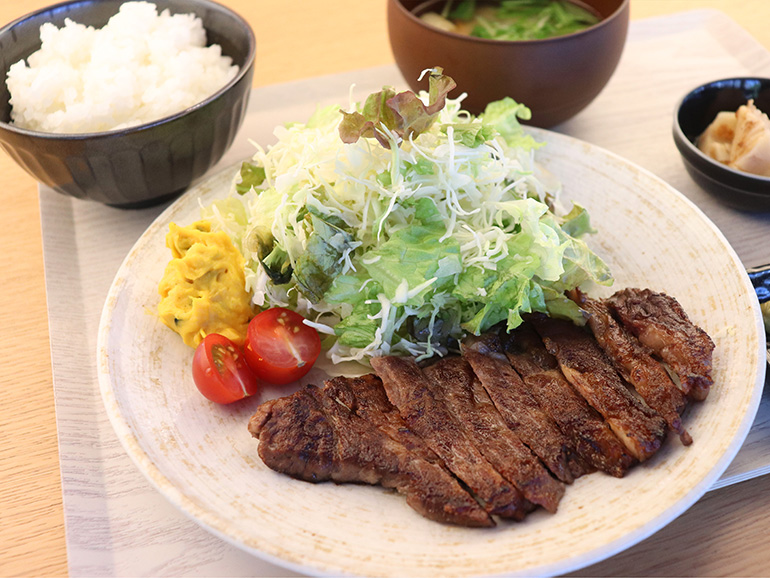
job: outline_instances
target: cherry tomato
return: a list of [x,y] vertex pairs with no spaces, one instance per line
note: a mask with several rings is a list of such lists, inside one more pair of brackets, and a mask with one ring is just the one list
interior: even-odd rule
[[244,347],[244,351],[247,362],[258,378],[277,385],[290,383],[299,379],[309,372],[319,355],[321,348],[320,337],[314,328],[304,323],[304,318],[299,314],[288,309],[277,307],[260,312],[250,322]]
[[248,365],[240,347],[228,338],[218,334],[208,334],[197,347],[194,355],[192,371],[194,381],[198,389],[207,399],[220,404],[228,404],[248,396],[255,394],[258,388],[258,380]]

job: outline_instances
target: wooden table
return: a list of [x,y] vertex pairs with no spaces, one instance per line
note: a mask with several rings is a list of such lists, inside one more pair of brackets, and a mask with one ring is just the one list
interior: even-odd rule
[[[2,262],[8,292],[0,305],[0,340],[4,346],[0,370],[0,576],[56,576],[68,574],[52,384],[37,183],[3,154],[0,158],[0,204],[2,208]],[[764,545],[770,532],[770,477],[766,476],[706,494],[694,507],[654,536],[626,552],[578,573],[582,575],[668,575],[749,576],[770,575],[770,550]],[[258,41],[255,87],[309,77],[392,63],[385,22],[385,0],[219,0],[240,12],[253,25]],[[632,19],[698,8],[714,8],[727,13],[770,51],[770,1],[761,0],[632,0]],[[47,0],[3,0],[0,4],[0,24],[51,3]]]

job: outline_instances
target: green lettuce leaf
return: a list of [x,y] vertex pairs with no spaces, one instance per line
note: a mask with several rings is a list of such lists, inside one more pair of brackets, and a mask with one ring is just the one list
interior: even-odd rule
[[305,218],[310,224],[311,231],[306,248],[296,261],[294,271],[294,278],[302,294],[314,303],[318,303],[332,284],[335,278],[342,270],[342,257],[353,241],[352,235],[341,227],[332,223],[330,219],[325,219],[313,212],[308,212]]
[[587,211],[583,207],[578,204],[574,204],[570,212],[560,218],[561,226],[564,232],[573,237],[578,238],[588,234],[592,234],[597,231],[591,226],[590,217]]
[[263,184],[263,183],[266,178],[266,173],[264,167],[247,162],[243,162],[240,171],[240,180],[236,183],[235,188],[236,192],[241,195],[245,194],[254,188],[256,188]]
[[524,131],[518,119],[531,120],[531,110],[523,104],[518,103],[508,96],[501,100],[489,103],[480,117],[482,124],[494,128],[511,147],[520,147],[526,150],[541,148],[545,143],[539,143],[529,134]]
[[477,122],[473,123],[457,123],[453,128],[455,137],[458,138],[459,142],[467,147],[474,148],[490,140],[498,134],[496,129],[489,124],[485,125]]
[[435,282],[405,301],[414,306],[421,306],[424,302],[424,297],[429,288],[433,291],[439,290],[452,283],[455,275],[462,270],[459,244],[454,238],[440,239],[446,232],[445,226],[432,199],[422,198],[416,202],[414,220],[411,225],[395,233],[378,247],[365,254],[362,260],[370,277],[382,287],[386,295],[397,296],[405,286],[411,291],[435,278]]
[[340,344],[349,347],[364,348],[375,340],[377,328],[381,325],[374,317],[380,307],[376,296],[383,291],[377,283],[360,276],[354,275],[340,275],[334,279],[333,283],[325,295],[326,302],[333,304],[344,304],[351,308],[335,326],[334,330]]
[[323,106],[318,106],[314,112],[305,124],[305,127],[309,129],[322,129],[328,126],[338,118],[340,107],[334,103],[333,105]]

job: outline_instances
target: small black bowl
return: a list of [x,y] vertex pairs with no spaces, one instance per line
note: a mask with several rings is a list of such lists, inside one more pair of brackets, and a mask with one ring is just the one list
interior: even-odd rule
[[742,210],[759,211],[770,211],[770,178],[756,175],[733,169],[713,159],[698,149],[695,142],[720,111],[734,111],[752,99],[759,110],[770,113],[770,78],[741,77],[718,80],[699,86],[687,94],[676,107],[673,126],[673,137],[688,172],[697,184],[729,206]]
[[194,13],[202,20],[209,44],[220,44],[224,55],[230,56],[239,67],[239,73],[224,87],[203,101],[177,114],[146,124],[124,129],[95,133],[73,134],[54,134],[24,129],[11,124],[9,94],[5,81],[9,67],[40,48],[39,27],[46,21],[62,27],[66,18],[90,26],[103,27],[126,0],[73,0],[51,6],[25,16],[0,29],[0,145],[19,165],[40,182],[63,194],[123,208],[138,208],[159,204],[177,196],[218,161],[230,147],[243,120],[251,89],[256,49],[254,32],[244,19],[229,9],[210,0],[153,0],[159,11],[167,9],[172,13]]

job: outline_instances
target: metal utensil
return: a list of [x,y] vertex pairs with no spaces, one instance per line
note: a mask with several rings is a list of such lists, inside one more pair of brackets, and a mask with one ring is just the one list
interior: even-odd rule
[[[749,277],[755,289],[760,304],[770,302],[770,264],[746,269]],[[770,327],[770,310],[766,311],[767,307],[763,307],[763,317],[765,320],[765,325],[766,329]],[[766,333],[767,357],[768,363],[770,363],[770,333]]]

